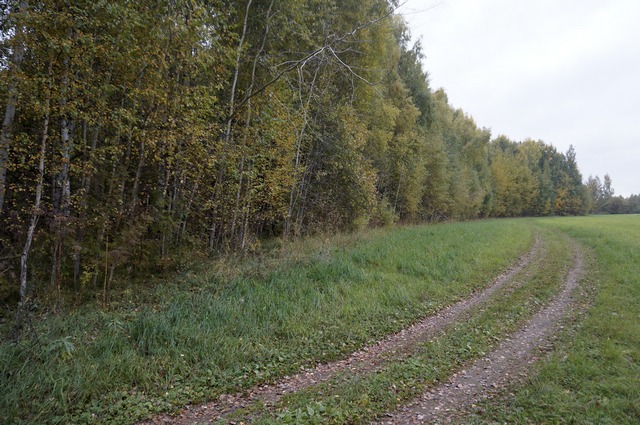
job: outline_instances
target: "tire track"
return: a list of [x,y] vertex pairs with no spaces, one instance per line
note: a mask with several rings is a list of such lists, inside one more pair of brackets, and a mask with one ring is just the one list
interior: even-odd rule
[[477,400],[484,399],[499,391],[500,388],[520,378],[530,365],[536,361],[536,350],[543,347],[548,342],[549,338],[560,327],[560,321],[573,301],[572,292],[576,286],[583,269],[583,258],[579,247],[574,244],[574,252],[573,263],[560,293],[544,308],[530,319],[525,326],[508,337],[493,351],[464,370],[452,376],[449,381],[425,393],[417,399],[376,423],[385,425],[460,422],[460,414]]
[[541,239],[536,235],[532,246],[528,252],[520,257],[517,262],[492,281],[490,285],[483,290],[476,293],[441,310],[434,315],[423,318],[414,324],[373,344],[367,346],[344,359],[319,365],[313,368],[303,370],[299,373],[282,379],[274,384],[258,386],[243,393],[231,394],[223,394],[214,401],[202,405],[189,407],[177,416],[158,416],[141,424],[182,424],[205,423],[215,421],[254,402],[262,402],[268,405],[273,405],[284,395],[327,381],[340,372],[349,372],[353,374],[363,374],[375,371],[391,360],[401,358],[413,351],[417,345],[432,338],[447,326],[453,323],[474,307],[484,302],[494,293],[509,283],[535,258],[540,255]]

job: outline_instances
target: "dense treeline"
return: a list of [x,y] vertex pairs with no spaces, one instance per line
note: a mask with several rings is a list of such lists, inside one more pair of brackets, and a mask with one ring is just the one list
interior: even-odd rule
[[603,212],[614,214],[640,214],[640,195],[636,194],[633,194],[626,198],[622,196],[616,196],[612,197],[607,209]]
[[184,250],[206,252],[252,247],[260,237],[297,235],[402,222],[473,218],[586,213],[593,208],[593,196],[579,173],[573,148],[563,153],[540,141],[514,142],[503,136],[495,138],[461,110],[451,107],[444,90],[433,90],[421,65],[421,45],[411,45],[405,22],[393,12],[397,1],[377,0],[111,0],[11,0],[3,4],[0,102],[3,113],[0,153],[0,280],[20,290],[23,299],[46,281],[58,289],[87,287],[106,292],[114,275],[171,264]]
[[612,186],[612,182],[610,177],[607,173],[602,181],[598,176],[589,176],[586,183],[587,190],[588,190],[591,203],[589,212],[599,214],[603,213],[618,214],[640,214],[640,195],[633,194],[626,198],[622,196],[614,196],[614,190]]

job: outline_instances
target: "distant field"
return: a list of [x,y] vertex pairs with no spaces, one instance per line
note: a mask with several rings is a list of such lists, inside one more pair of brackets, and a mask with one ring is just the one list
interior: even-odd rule
[[[308,366],[337,359],[446,306],[484,286],[530,248],[535,233],[545,240],[545,252],[527,273],[532,283],[502,296],[429,345],[412,360],[391,364],[373,377],[343,379],[341,383],[312,388],[285,401],[289,407],[272,416],[266,411],[264,423],[288,423],[306,417],[309,423],[365,422],[414,396],[416,391],[429,385],[424,368],[440,379],[467,359],[477,358],[505,333],[516,328],[557,290],[568,260],[566,232],[590,253],[584,286],[592,289],[583,298],[594,306],[575,318],[582,324],[562,335],[558,351],[518,393],[515,401],[492,403],[483,407],[494,420],[510,422],[554,422],[561,421],[631,423],[638,417],[640,374],[640,215],[528,220],[497,220],[400,228],[279,244],[251,259],[229,259],[186,273],[143,293],[121,292],[109,312],[92,305],[61,315],[43,314],[35,319],[38,341],[26,338],[18,344],[1,343],[0,352],[0,423],[131,423],[155,413],[175,411],[183,406],[274,380]],[[346,400],[343,405],[318,398],[318,389],[335,393]]]

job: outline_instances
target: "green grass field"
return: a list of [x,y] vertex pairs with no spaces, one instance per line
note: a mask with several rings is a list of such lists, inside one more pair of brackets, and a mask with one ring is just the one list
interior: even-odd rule
[[594,306],[576,317],[561,338],[557,354],[539,367],[539,373],[517,392],[516,401],[491,403],[483,408],[497,421],[630,423],[639,418],[640,292],[640,215],[529,220],[498,220],[389,229],[278,244],[251,258],[222,260],[185,273],[168,282],[124,288],[108,312],[92,304],[58,315],[41,312],[35,320],[38,341],[27,336],[17,344],[6,341],[0,345],[0,423],[131,423],[155,413],[176,411],[182,406],[273,380],[307,366],[338,358],[439,309],[484,286],[528,249],[536,232],[547,241],[543,257],[530,268],[532,284],[508,293],[422,348],[412,359],[387,365],[379,374],[361,377],[345,376],[325,384],[325,390],[339,394],[340,403],[321,397],[315,387],[284,400],[278,414],[266,413],[260,421],[271,423],[366,421],[408,399],[437,379],[441,379],[464,362],[480,356],[502,336],[519,326],[558,290],[568,259],[566,233],[592,253],[583,285],[591,289],[583,301]]
[[[525,321],[556,293],[562,284],[571,256],[571,249],[566,239],[556,237],[543,229],[538,229],[545,241],[542,255],[523,269],[514,280],[514,285],[508,285],[497,292],[489,303],[481,306],[468,314],[461,320],[449,326],[441,335],[422,345],[415,353],[403,360],[389,363],[378,372],[363,376],[343,374],[325,384],[285,397],[276,407],[276,412],[260,412],[261,418],[256,423],[272,424],[277,423],[332,424],[353,423],[369,423],[382,413],[393,410],[449,376],[468,362],[481,357],[493,348],[509,333],[521,327]],[[529,282],[518,287],[517,282]]]
[[212,398],[221,393],[246,388],[298,370],[302,366],[338,358],[463,296],[485,284],[529,246],[532,236],[531,226],[523,222],[489,221],[373,231],[364,234],[300,241],[243,261],[225,260],[198,274],[187,273],[144,294],[125,289],[112,310],[104,311],[93,304],[61,316],[49,314],[36,318],[39,341],[25,340],[16,345],[4,342],[0,348],[0,422],[89,422],[95,420],[126,424],[155,412],[170,411],[191,402]]
[[[573,316],[574,323],[557,344],[557,351],[537,368],[537,374],[523,387],[515,390],[515,396],[486,405],[489,415],[497,421],[511,423],[561,423],[640,424],[640,215],[600,216],[584,218],[540,219],[536,223],[542,227],[556,229],[570,235],[592,250],[592,259],[584,284],[592,294],[585,301],[590,303],[587,311]],[[480,417],[477,422],[485,422]]]

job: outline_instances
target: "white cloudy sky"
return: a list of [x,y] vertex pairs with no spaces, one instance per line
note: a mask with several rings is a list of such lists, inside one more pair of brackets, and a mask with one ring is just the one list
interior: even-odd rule
[[571,144],[575,146],[579,166],[585,180],[590,175],[611,176],[616,193],[625,196],[640,192],[640,0],[409,0],[400,11],[408,22],[415,38],[421,37],[425,55],[424,66],[429,73],[432,88],[444,87],[453,106],[461,108],[471,115],[479,126],[490,128],[494,137],[502,133],[517,142],[529,138],[542,140],[565,152]]

